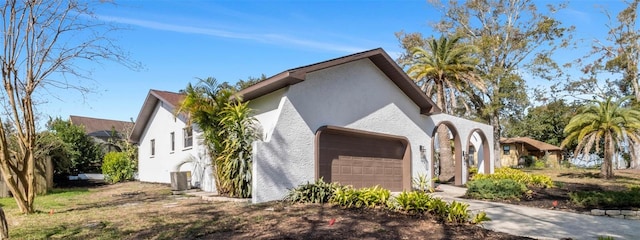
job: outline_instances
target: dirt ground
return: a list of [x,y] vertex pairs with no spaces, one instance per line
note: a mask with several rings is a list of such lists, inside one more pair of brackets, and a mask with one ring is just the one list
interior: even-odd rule
[[208,239],[530,239],[486,230],[479,226],[467,224],[458,225],[444,224],[428,216],[417,217],[378,209],[368,210],[352,210],[330,205],[306,204],[291,205],[283,202],[273,202],[262,204],[205,201],[200,198],[181,195],[172,195],[166,185],[130,182],[125,184],[106,185],[89,189],[89,194],[63,202],[53,210],[42,209],[40,214],[22,215],[12,209],[6,209],[10,220],[10,233],[13,239]]

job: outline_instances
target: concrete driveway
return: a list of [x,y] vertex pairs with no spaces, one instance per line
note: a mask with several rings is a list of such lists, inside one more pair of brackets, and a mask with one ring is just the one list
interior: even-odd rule
[[434,195],[439,196],[446,200],[451,201],[453,200],[468,203],[470,211],[485,211],[492,220],[483,224],[486,229],[521,236],[525,236],[540,239],[598,239],[599,236],[612,237],[617,240],[620,239],[640,239],[640,220],[618,219],[614,218],[573,213],[556,210],[550,210],[507,204],[466,199],[458,198],[465,193],[466,189],[449,185],[438,185],[442,192],[435,192]]

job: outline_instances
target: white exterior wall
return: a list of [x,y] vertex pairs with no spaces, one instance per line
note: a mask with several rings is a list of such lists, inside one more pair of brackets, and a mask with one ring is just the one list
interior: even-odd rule
[[[411,167],[412,177],[421,174],[431,174],[426,159],[431,159],[431,151],[426,151],[423,157],[419,150],[420,145],[427,147],[431,146],[431,133],[434,128],[433,122],[426,116],[419,114],[419,108],[367,58],[349,63],[307,74],[305,81],[291,86],[287,89],[254,100],[251,106],[259,114],[255,116],[259,121],[271,123],[277,115],[276,125],[263,126],[263,131],[268,134],[263,142],[254,143],[253,188],[253,203],[279,199],[285,196],[288,190],[300,184],[315,181],[315,161],[314,156],[315,133],[320,127],[330,125],[406,137],[411,147]],[[273,106],[278,103],[279,108],[268,111],[259,106]],[[279,111],[278,115],[272,111]]]
[[[444,114],[438,114],[430,116],[421,115],[418,106],[412,101],[367,58],[306,74],[306,80],[251,101],[250,106],[254,111],[255,117],[260,123],[264,139],[253,143],[253,173],[252,194],[254,203],[282,199],[291,188],[315,180],[315,133],[321,127],[329,125],[399,136],[407,138],[411,149],[411,178],[416,177],[420,174],[431,176],[430,166],[432,139],[436,124],[447,122],[454,125],[459,135],[463,149],[467,149],[469,136],[478,129],[487,137],[487,145],[492,146],[492,126]],[[466,168],[463,168],[463,182],[467,175]],[[419,150],[421,145],[427,149],[423,154]],[[483,163],[479,165],[479,172],[484,172]],[[492,150],[490,160],[495,158]],[[491,161],[491,172],[495,162]]]
[[[198,187],[205,191],[215,192],[215,184],[212,178],[212,170],[203,145],[200,132],[196,126],[194,126],[193,143],[192,147],[184,148],[183,130],[186,126],[184,119],[174,117],[173,109],[159,100],[140,138],[138,157],[139,157],[138,174],[139,180],[144,182],[171,183],[170,172],[179,171],[191,171],[191,186]],[[175,150],[171,152],[171,144],[170,133],[175,132]],[[151,139],[155,139],[155,155],[151,156]]]
[[[431,121],[437,125],[447,122],[454,127],[456,132],[458,133],[462,149],[468,149],[469,145],[469,139],[472,139],[471,135],[478,130],[487,138],[486,146],[489,146],[492,150],[493,142],[492,134],[494,128],[490,125],[484,124],[469,120],[445,114],[437,114],[431,116]],[[468,177],[467,166],[468,162],[463,158],[462,177],[462,184],[466,183]],[[493,173],[495,162],[491,159],[495,159],[494,151],[489,151],[490,157],[490,165],[491,173]],[[484,162],[478,162],[478,173],[484,173]],[[478,152],[482,151],[476,148]]]

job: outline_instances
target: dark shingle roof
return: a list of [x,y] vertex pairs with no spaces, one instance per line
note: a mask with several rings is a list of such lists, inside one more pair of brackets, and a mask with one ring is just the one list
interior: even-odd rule
[[543,151],[559,151],[563,150],[559,147],[527,137],[516,137],[514,138],[502,138],[500,139],[500,143],[506,144],[517,143],[524,143],[536,149]]
[[158,102],[162,102],[168,105],[170,108],[174,109],[185,99],[185,94],[166,91],[157,90],[151,89],[148,94],[139,113],[129,139],[134,142],[138,142],[143,132],[153,113],[155,107]]
[[110,136],[111,131],[114,130],[119,133],[124,134],[131,130],[134,124],[132,122],[104,119],[88,117],[70,115],[69,119],[72,124],[80,126],[84,126],[87,135],[98,136],[102,136],[108,134],[105,136]]

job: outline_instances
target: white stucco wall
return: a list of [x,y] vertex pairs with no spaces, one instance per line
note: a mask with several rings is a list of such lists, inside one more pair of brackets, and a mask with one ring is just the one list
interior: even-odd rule
[[[486,134],[492,134],[490,126],[471,121],[442,114],[427,116],[419,114],[419,107],[412,101],[368,59],[364,59],[330,68],[308,73],[305,81],[253,100],[249,106],[254,110],[256,119],[261,123],[263,132],[263,141],[254,142],[253,165],[253,202],[261,202],[280,199],[285,196],[289,189],[315,180],[315,133],[321,127],[329,125],[399,136],[407,138],[411,149],[411,178],[422,174],[431,175],[430,163],[426,160],[431,158],[432,134],[437,123],[447,121],[459,126],[456,130],[462,135],[463,147],[467,146],[467,141],[472,131],[479,129]],[[428,150],[420,153],[421,144]]]
[[[145,182],[170,183],[170,172],[176,171],[176,168],[179,166],[179,171],[191,171],[192,180],[191,182],[192,186],[200,188],[205,191],[215,192],[215,184],[212,178],[212,173],[208,158],[206,156],[206,151],[202,144],[201,134],[197,126],[194,126],[193,143],[192,147],[185,148],[183,138],[183,130],[186,126],[184,119],[174,117],[172,109],[161,101],[159,101],[154,110],[138,143],[139,147],[138,158],[139,156],[138,174],[139,180]],[[170,133],[175,132],[175,150],[171,152],[171,142]],[[155,139],[155,155],[151,157],[151,140]],[[180,166],[182,162],[187,162]]]

